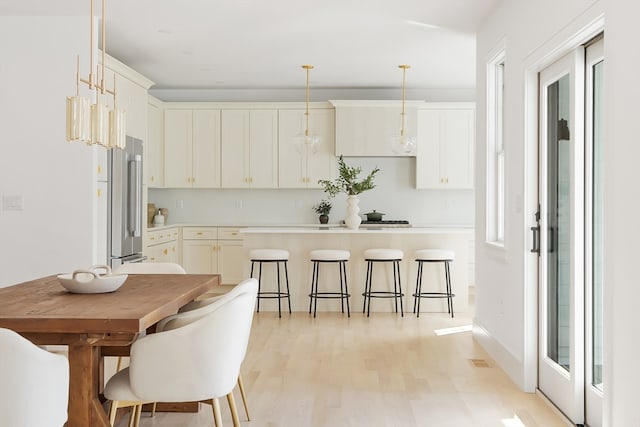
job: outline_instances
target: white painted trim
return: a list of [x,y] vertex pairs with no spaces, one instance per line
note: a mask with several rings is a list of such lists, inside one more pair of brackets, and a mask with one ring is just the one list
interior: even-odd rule
[[138,72],[134,70],[125,64],[112,57],[105,53],[105,66],[115,72],[121,76],[125,77],[147,90],[156,83],[152,81]]
[[535,392],[535,388],[529,388],[525,387],[522,368],[522,361],[518,358],[498,341],[491,336],[489,332],[474,319],[472,332],[473,337],[507,374],[516,384],[519,388],[526,392],[531,393]]
[[[237,102],[232,101],[228,102],[163,102],[163,107],[166,109],[305,109],[306,105],[305,102]],[[309,109],[333,109],[333,106],[327,102],[309,102]]]

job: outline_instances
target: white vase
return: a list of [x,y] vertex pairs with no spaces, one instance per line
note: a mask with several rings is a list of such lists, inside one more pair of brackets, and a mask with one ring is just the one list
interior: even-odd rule
[[352,229],[358,229],[358,228],[362,221],[361,217],[359,215],[360,208],[359,207],[359,199],[357,195],[351,195],[347,197],[347,216],[345,221],[347,228]]

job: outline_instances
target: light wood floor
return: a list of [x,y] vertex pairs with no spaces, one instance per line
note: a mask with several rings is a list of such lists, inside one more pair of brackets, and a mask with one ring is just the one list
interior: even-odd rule
[[[243,378],[247,389],[252,421],[246,421],[240,397],[236,390],[236,399],[243,426],[262,427],[396,426],[459,427],[566,427],[565,422],[536,395],[521,392],[474,341],[470,331],[438,336],[433,330],[471,324],[470,315],[460,314],[453,320],[440,313],[422,313],[420,319],[409,313],[404,318],[392,313],[374,313],[368,319],[355,309],[350,319],[340,313],[319,313],[315,320],[306,313],[285,314],[278,320],[277,313],[261,312],[255,316],[249,350],[243,366]],[[214,426],[210,406],[202,405],[199,414],[159,413],[153,418],[144,412],[140,426],[173,427]],[[227,427],[232,425],[226,399],[222,399],[223,422]],[[118,427],[127,425],[124,419]]]

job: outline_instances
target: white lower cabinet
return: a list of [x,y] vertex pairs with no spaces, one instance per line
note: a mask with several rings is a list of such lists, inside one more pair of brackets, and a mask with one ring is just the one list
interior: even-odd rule
[[147,256],[147,262],[169,262],[178,263],[180,262],[179,237],[179,227],[156,230],[148,230],[147,233],[144,255]]
[[237,228],[225,227],[183,227],[182,254],[182,265],[189,274],[222,274],[222,284],[236,284],[243,280],[243,272],[244,252],[242,239]]

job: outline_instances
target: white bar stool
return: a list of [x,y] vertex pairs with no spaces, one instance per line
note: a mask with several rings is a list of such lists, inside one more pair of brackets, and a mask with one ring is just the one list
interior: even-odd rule
[[[309,253],[310,260],[313,264],[312,281],[311,286],[309,311],[310,315],[313,307],[313,316],[316,317],[317,301],[320,298],[337,298],[341,299],[341,304],[342,312],[344,313],[345,300],[346,304],[348,317],[350,317],[349,298],[346,270],[346,263],[350,257],[350,252],[345,250],[314,250]],[[340,288],[339,292],[318,292],[319,272],[320,263],[338,263],[339,272]]]
[[[447,309],[453,319],[454,315],[453,304],[453,297],[456,295],[452,293],[450,270],[449,263],[453,261],[455,256],[454,251],[445,249],[423,249],[415,252],[415,259],[418,264],[416,285],[416,289],[414,295],[414,306],[413,311],[419,318],[420,310],[420,302],[422,298],[447,298]],[[422,292],[422,275],[424,263],[444,263],[446,288],[446,292]]]
[[[291,315],[291,309],[289,283],[288,277],[287,262],[289,258],[289,251],[281,249],[255,249],[250,251],[251,268],[251,272],[250,276],[253,277],[254,266],[256,262],[259,264],[258,283],[258,289],[256,309],[259,313],[260,303],[260,299],[265,298],[278,298],[278,309],[279,317],[281,317],[281,298],[287,298],[288,302],[289,312]],[[262,277],[262,263],[275,263],[277,268],[277,291],[261,291]],[[281,291],[281,280],[280,265],[284,265],[285,278],[286,282],[286,292]]]
[[[363,314],[366,308],[367,317],[369,317],[370,311],[371,298],[395,298],[395,311],[398,312],[398,300],[400,304],[400,312],[403,317],[403,295],[401,285],[400,266],[400,262],[403,258],[403,251],[396,249],[369,249],[364,251],[364,258],[367,263],[367,270],[365,282],[365,289],[363,295],[364,299],[363,306]],[[385,262],[391,262],[393,267],[394,281],[394,291],[372,291],[373,267],[375,263],[383,263]]]

